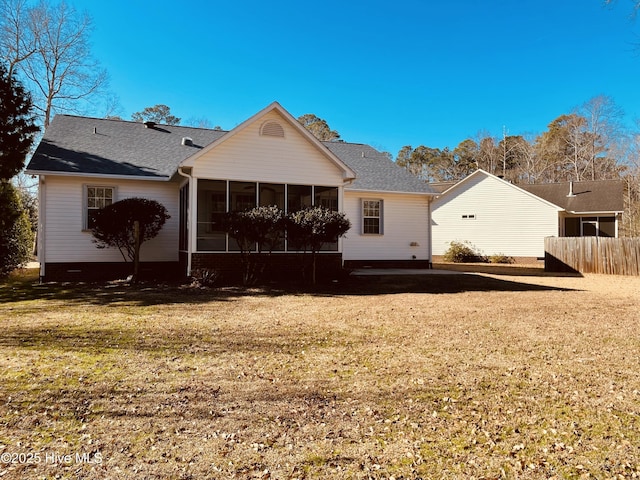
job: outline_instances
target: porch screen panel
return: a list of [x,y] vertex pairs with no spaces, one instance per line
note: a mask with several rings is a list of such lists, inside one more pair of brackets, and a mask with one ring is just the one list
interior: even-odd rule
[[312,187],[308,185],[288,185],[287,202],[287,212],[294,212],[313,205]]
[[615,237],[615,217],[599,217],[599,236],[604,237]]
[[[256,189],[256,182],[233,182],[229,182],[229,211],[238,211],[240,212],[249,210],[257,206]],[[240,251],[240,247],[235,239],[229,237],[229,251]]]
[[589,236],[597,236],[598,231],[597,226],[597,217],[584,217],[581,219],[582,225],[582,236],[586,237]]
[[581,236],[580,218],[565,218],[565,237],[577,237]]
[[[314,205],[323,207],[333,211],[338,211],[338,187],[314,186]],[[336,237],[334,241],[323,244],[320,251],[338,251],[338,238]]]
[[222,228],[222,222],[223,216],[226,211],[227,191],[226,181],[214,180],[198,180],[197,185],[198,192],[197,193],[198,202],[197,209],[197,251],[226,251],[226,235]]
[[284,184],[279,184],[259,183],[259,206],[269,206],[273,205],[278,206],[281,210],[285,211],[285,188]]
[[[287,212],[289,213],[298,211],[308,207],[313,206],[313,190],[311,186],[307,185],[287,185]],[[287,251],[302,251],[304,247],[302,243],[290,232],[287,235]]]
[[[259,206],[276,206],[284,212],[286,204],[285,197],[285,184],[278,184],[260,183],[258,188],[259,196],[258,200]],[[285,238],[284,226],[281,233],[273,238],[264,245],[260,245],[261,251],[284,251],[285,247]]]
[[328,209],[332,211],[338,211],[338,188],[334,187],[316,186],[314,189],[315,202],[314,203],[315,206],[321,206]]

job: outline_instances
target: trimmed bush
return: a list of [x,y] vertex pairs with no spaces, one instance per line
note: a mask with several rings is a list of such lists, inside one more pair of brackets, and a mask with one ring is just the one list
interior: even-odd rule
[[285,220],[284,212],[278,207],[274,205],[257,207],[244,211],[232,211],[225,214],[223,222],[223,229],[228,233],[229,237],[235,239],[240,249],[243,268],[243,285],[255,285],[262,276],[266,265],[258,262],[256,255],[251,255],[256,249],[260,253],[266,250],[270,253],[282,240],[284,236]]
[[489,257],[489,261],[490,263],[499,264],[511,264],[515,263],[515,260],[511,257],[501,253],[497,254],[494,254]]
[[[134,197],[121,200],[96,211],[94,215],[94,225],[91,230],[94,237],[93,241],[99,249],[113,247],[118,248],[125,262],[132,261],[133,265],[132,281],[137,282],[140,250],[140,245],[144,242],[156,237],[170,216],[164,206],[155,200]],[[136,233],[136,224],[139,228]]]
[[449,247],[444,255],[444,260],[448,262],[459,263],[468,263],[487,262],[487,258],[475,251],[472,244],[467,241],[460,242],[456,241],[449,242]]
[[291,242],[306,251],[311,251],[312,255],[312,270],[311,279],[313,284],[316,284],[316,256],[324,244],[338,241],[338,238],[344,236],[351,227],[351,223],[347,218],[344,213],[330,210],[320,206],[308,207],[302,210],[290,213],[287,217],[287,231]]

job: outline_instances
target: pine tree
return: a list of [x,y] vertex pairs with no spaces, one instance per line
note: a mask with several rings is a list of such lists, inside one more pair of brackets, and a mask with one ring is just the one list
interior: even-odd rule
[[31,147],[38,128],[35,124],[35,118],[32,112],[32,105],[31,96],[13,76],[9,75],[5,66],[0,63],[0,180],[8,180],[21,171],[24,166],[25,158]]

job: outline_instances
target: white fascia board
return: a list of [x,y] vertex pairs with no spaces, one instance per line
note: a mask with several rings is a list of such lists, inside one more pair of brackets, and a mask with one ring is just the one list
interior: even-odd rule
[[625,212],[623,211],[570,211],[566,210],[566,214],[567,213],[574,215],[578,215],[582,216],[589,215],[616,214],[622,214]]
[[390,194],[413,195],[419,195],[435,197],[438,194],[430,192],[418,192],[396,191],[392,191],[372,189],[357,189],[345,187],[345,192],[369,193],[372,194]]
[[73,172],[40,171],[38,170],[26,170],[24,174],[43,176],[47,175],[52,176],[86,177],[93,178],[112,179],[133,180],[156,181],[165,182],[170,181],[172,177],[142,176],[120,175],[98,174],[91,173]]

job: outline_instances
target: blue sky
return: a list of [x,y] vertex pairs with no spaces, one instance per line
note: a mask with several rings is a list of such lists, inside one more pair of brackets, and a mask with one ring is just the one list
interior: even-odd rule
[[119,115],[128,120],[132,113],[157,104],[169,105],[173,114],[184,119],[204,119],[229,130],[275,100],[296,117],[310,112],[326,120],[346,141],[368,143],[395,156],[403,145],[450,148],[481,133],[500,137],[505,126],[509,135],[542,133],[552,120],[599,94],[609,95],[625,110],[627,123],[640,117],[640,48],[640,25],[629,18],[633,5],[627,0],[619,0],[615,8],[603,7],[601,0],[552,0],[370,1],[328,0],[320,2],[246,0],[238,1],[199,0],[186,2],[125,0],[69,0],[79,10],[85,10],[93,17],[92,52],[110,74],[110,89],[119,97]]

